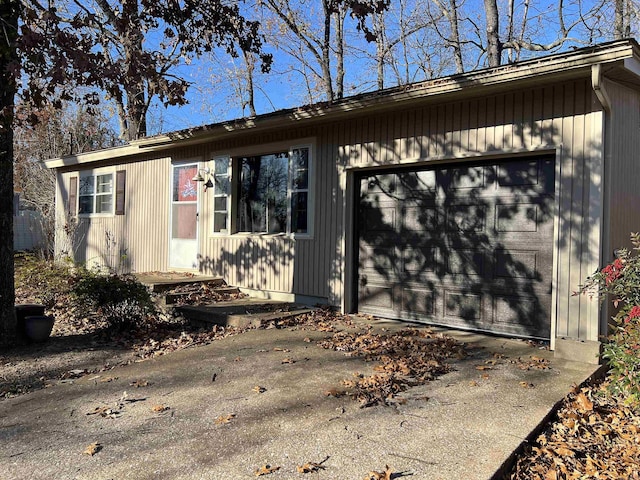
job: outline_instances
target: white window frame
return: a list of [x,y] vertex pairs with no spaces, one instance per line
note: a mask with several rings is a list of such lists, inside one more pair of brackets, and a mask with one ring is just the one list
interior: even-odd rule
[[[314,162],[314,143],[302,143],[293,145],[281,144],[265,146],[261,148],[238,149],[229,154],[212,156],[210,163],[210,174],[213,184],[211,206],[211,221],[210,234],[214,236],[287,236],[293,238],[309,239],[313,237],[315,193]],[[257,233],[238,231],[237,206],[239,191],[241,163],[242,158],[273,154],[287,152],[289,160],[288,164],[287,199],[287,217],[286,232],[274,233],[263,232]],[[230,191],[227,197],[227,222],[228,232],[215,232],[215,198],[222,196],[215,190],[215,162],[225,158],[228,162],[228,176],[230,184]],[[292,194],[298,192],[307,192],[307,232],[292,232]],[[307,174],[308,180],[306,189],[301,188],[293,189],[293,171],[292,165],[293,151],[307,148],[308,153]]]
[[[232,163],[231,157],[227,155],[222,156],[214,156],[211,162],[210,173],[210,177],[214,185],[212,189],[213,199],[211,204],[212,214],[212,234],[218,236],[231,234],[232,230],[232,221],[233,215],[232,208],[233,186]],[[222,198],[226,196],[226,213],[227,217],[226,222],[227,227],[225,230],[215,231],[215,221],[216,213],[222,212],[222,210],[216,210],[215,204],[216,202],[216,198]],[[229,192],[219,192],[216,186],[216,177],[223,177],[227,176]],[[226,174],[219,174],[216,170],[216,162],[227,161],[227,167]]]
[[[312,149],[311,145],[295,145],[289,148],[289,178],[287,192],[287,234],[294,237],[311,237],[312,221],[312,186]],[[307,228],[306,232],[292,232],[292,201],[293,193],[301,193],[306,191],[307,197]],[[307,149],[308,153],[307,158],[307,188],[294,188],[293,184],[294,178],[293,173],[297,170],[293,168],[292,160],[294,150]]]
[[[98,169],[96,170],[84,170],[78,171],[78,182],[76,211],[79,217],[85,218],[90,217],[98,217],[115,216],[116,188],[116,173],[114,169]],[[111,207],[110,211],[96,213],[96,202],[99,197],[106,196],[111,195]],[[107,193],[98,193],[97,180],[99,176],[111,176],[111,191]],[[88,177],[93,177],[93,192],[91,195],[84,195],[81,193],[82,189],[82,180]],[[90,197],[92,198],[92,212],[80,212],[81,197]]]

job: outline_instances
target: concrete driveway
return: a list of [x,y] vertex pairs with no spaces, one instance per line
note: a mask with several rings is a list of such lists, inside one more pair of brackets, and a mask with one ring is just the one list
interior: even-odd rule
[[[395,478],[428,479],[489,479],[572,386],[592,374],[596,366],[555,360],[552,353],[520,341],[450,331],[458,340],[470,344],[468,358],[452,361],[455,370],[424,386],[413,387],[403,395],[407,402],[391,407],[360,408],[351,398],[326,396],[325,392],[357,372],[370,373],[372,366],[361,359],[318,347],[315,342],[331,334],[299,328],[254,330],[213,343],[93,375],[0,402],[0,479],[211,479],[230,480],[255,478],[255,470],[265,465],[279,468],[264,479],[338,479],[361,480],[371,471],[383,471],[388,464]],[[530,356],[550,358],[550,369],[520,369]],[[299,473],[295,467],[311,462],[324,467],[315,473]],[[101,449],[93,457],[82,452],[95,441]],[[477,370],[477,366],[499,357],[490,370]],[[106,416],[88,414],[103,406]],[[153,406],[169,407],[166,411],[153,412]],[[262,393],[253,390],[256,385],[267,389]]]

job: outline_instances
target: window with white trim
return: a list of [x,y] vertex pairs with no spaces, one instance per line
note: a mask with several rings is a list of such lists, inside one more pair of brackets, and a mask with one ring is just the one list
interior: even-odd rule
[[229,233],[229,207],[231,191],[230,174],[230,160],[228,157],[214,158],[214,165],[213,176],[214,180],[213,211],[214,209],[213,217],[214,225],[213,229],[214,233]]
[[213,233],[294,234],[309,235],[310,213],[310,176],[311,150],[309,146],[302,146],[262,155],[214,159],[213,176],[214,180]]
[[78,199],[78,213],[82,215],[85,214],[113,214],[114,201],[114,177],[113,173],[98,174],[88,173],[81,173],[79,178]]

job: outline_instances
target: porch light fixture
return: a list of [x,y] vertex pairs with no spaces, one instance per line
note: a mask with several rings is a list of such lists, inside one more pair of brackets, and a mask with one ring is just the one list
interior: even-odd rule
[[210,173],[210,169],[208,168],[200,168],[197,173],[192,179],[192,181],[197,182],[205,182],[205,176],[209,177]]
[[[214,187],[211,177],[211,170],[208,168],[200,168],[197,173],[192,179],[192,181],[197,182],[204,182],[204,191],[206,192],[208,188]],[[205,181],[206,178],[206,183]]]

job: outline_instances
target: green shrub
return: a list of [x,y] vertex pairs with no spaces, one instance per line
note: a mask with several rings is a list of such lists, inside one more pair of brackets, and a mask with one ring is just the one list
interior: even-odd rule
[[80,315],[87,316],[94,314],[100,315],[110,326],[121,330],[139,323],[156,311],[148,290],[132,275],[103,274],[96,271],[91,271],[83,268],[78,270],[73,281],[72,292],[76,309]]
[[611,333],[603,347],[603,357],[607,362],[609,369],[609,392],[622,398],[628,403],[636,408],[640,407],[640,234],[635,233],[631,235],[632,250],[621,249],[617,253],[617,258],[610,264],[590,276],[580,288],[580,293],[596,296],[602,301],[610,295],[613,303],[618,310],[612,318]]

